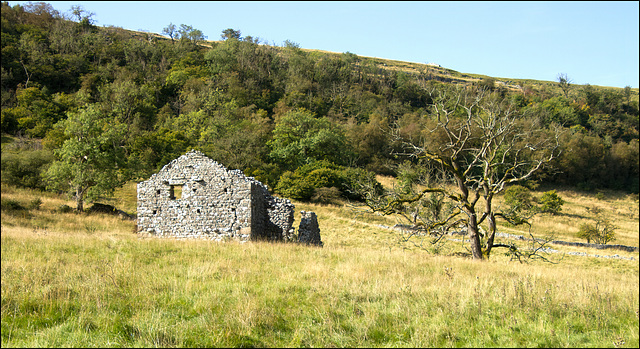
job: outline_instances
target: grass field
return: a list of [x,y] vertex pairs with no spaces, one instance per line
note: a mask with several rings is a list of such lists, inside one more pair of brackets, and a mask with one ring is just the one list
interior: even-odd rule
[[[453,255],[465,251],[466,245],[453,241],[441,249],[421,249],[409,242],[403,243],[395,231],[378,227],[398,223],[393,217],[374,216],[346,207],[296,203],[296,226],[302,209],[317,212],[324,248],[307,247],[294,244],[251,243],[219,243],[204,241],[140,238],[134,232],[135,222],[99,214],[83,215],[55,211],[61,204],[74,204],[56,195],[2,185],[2,200],[12,200],[26,206],[38,197],[42,203],[38,209],[2,210],[2,347],[30,346],[115,347],[121,346],[328,347],[429,347],[514,346],[541,347],[638,347],[639,277],[638,253],[552,245],[553,249],[632,257],[636,260],[609,259],[558,254],[548,255],[555,264],[534,261],[528,264],[510,262],[508,257],[497,253],[488,261],[478,262]],[[619,227],[617,243],[638,246],[638,202],[636,197],[608,191],[598,196],[561,189],[557,191],[567,202],[560,216],[542,215],[535,218],[532,230],[535,236],[555,230],[559,240],[576,241],[576,226],[590,219],[586,207],[602,206]],[[135,212],[135,184],[129,184],[117,192],[116,199],[107,202],[129,212]],[[503,227],[499,230],[513,234],[529,234],[511,227]]]

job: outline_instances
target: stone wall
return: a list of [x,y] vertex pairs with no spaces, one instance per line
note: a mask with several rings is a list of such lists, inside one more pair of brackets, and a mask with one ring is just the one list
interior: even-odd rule
[[246,177],[241,171],[228,169],[197,151],[191,151],[166,165],[149,179],[138,184],[138,201],[137,206],[138,231],[161,237],[194,238],[204,238],[218,241],[232,239],[243,241],[264,239],[273,240],[287,239],[292,234],[293,216],[293,206],[289,200],[272,197],[265,185],[251,177]]
[[311,245],[316,245],[322,247],[323,243],[321,240],[319,227],[316,214],[313,212],[301,211],[301,220],[299,228],[298,233],[299,242]]

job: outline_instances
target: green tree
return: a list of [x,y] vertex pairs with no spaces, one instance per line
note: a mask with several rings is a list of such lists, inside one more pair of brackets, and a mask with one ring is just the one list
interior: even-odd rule
[[577,236],[584,239],[590,244],[592,240],[598,244],[606,244],[616,239],[615,230],[618,228],[607,219],[599,215],[595,219],[595,223],[586,223],[581,225],[579,230]]
[[15,152],[3,151],[1,159],[1,179],[3,183],[30,188],[45,189],[41,174],[42,174],[53,160],[53,153],[49,150],[36,150],[32,151],[21,151]]
[[17,121],[19,129],[25,130],[28,135],[39,138],[44,137],[47,131],[59,120],[63,117],[64,107],[55,101],[53,97],[46,92],[46,88],[42,89],[35,87],[30,87],[17,91],[17,97],[18,105],[14,108],[7,108],[6,113],[11,113]]
[[365,170],[361,169],[340,166],[327,161],[323,160],[309,163],[298,168],[294,172],[290,171],[283,173],[275,189],[276,193],[289,198],[305,201],[311,199],[313,194],[317,194],[319,189],[326,189],[333,188],[330,190],[326,190],[325,193],[338,194],[329,196],[335,198],[339,196],[352,200],[364,201],[364,197],[359,195],[358,186],[362,183],[367,183],[377,195],[382,193],[382,186],[375,178],[374,174]]
[[625,85],[623,92],[624,90],[624,94],[626,101],[627,105],[631,104],[630,103],[631,94],[632,94],[631,88],[628,84],[626,87]]
[[578,185],[587,188],[591,188],[597,185],[604,178],[610,175],[606,167],[606,146],[602,138],[578,132],[571,133],[567,132],[561,138],[561,147],[563,151],[554,164],[555,169],[560,173],[554,175],[560,182],[569,184]]
[[640,150],[638,140],[636,139],[627,143],[623,141],[617,142],[612,145],[606,158],[606,167],[608,171],[608,183],[611,188],[622,190],[626,190],[635,193],[639,193],[640,171],[640,158],[639,154]]
[[226,28],[228,29],[223,30],[221,35],[221,39],[224,40],[232,39],[239,40],[241,39],[241,31],[239,30],[235,30],[231,28]]
[[181,42],[187,41],[195,45],[201,41],[202,41],[208,37],[204,36],[201,30],[192,27],[191,25],[181,24],[177,32],[179,35]]
[[162,33],[164,35],[169,36],[173,44],[174,38],[176,38],[177,32],[176,26],[172,23],[169,23],[169,24],[167,27],[163,28]]
[[304,109],[289,111],[276,122],[272,140],[268,142],[271,150],[270,157],[280,164],[287,170],[292,170],[314,160],[326,160],[338,164],[346,164],[352,152],[341,129],[335,126],[326,118],[315,118],[312,113]]
[[514,185],[507,188],[504,192],[504,196],[505,204],[507,204],[511,210],[515,212],[528,210],[533,207],[532,201],[533,199],[530,190],[520,185]]
[[88,107],[72,114],[65,120],[55,125],[61,128],[67,138],[59,149],[54,151],[56,159],[43,175],[50,189],[65,191],[76,200],[76,210],[82,213],[85,200],[93,200],[103,195],[112,193],[115,188],[123,183],[125,179],[122,175],[124,156],[121,144],[124,134],[124,126],[103,118],[98,109],[93,106]]
[[93,22],[94,22],[92,17],[96,14],[88,11],[81,6],[79,5],[72,5],[71,8],[71,12],[72,14],[79,23],[93,24]]
[[567,127],[575,125],[587,124],[587,119],[581,119],[581,115],[578,114],[572,106],[570,101],[566,97],[556,96],[548,99],[534,106],[534,112],[540,116],[546,125],[554,122]]
[[555,214],[559,213],[562,209],[563,204],[565,203],[563,199],[557,194],[556,190],[550,190],[552,191],[545,192],[542,196],[540,200],[541,207],[540,208],[541,212]]

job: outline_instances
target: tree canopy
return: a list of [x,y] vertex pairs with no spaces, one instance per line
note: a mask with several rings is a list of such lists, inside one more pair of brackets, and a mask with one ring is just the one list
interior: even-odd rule
[[[221,41],[204,42],[206,34],[190,25],[169,23],[160,35],[94,25],[92,11],[76,7],[62,14],[46,3],[10,6],[2,2],[1,74],[2,134],[38,139],[46,150],[55,153],[59,162],[72,155],[72,132],[67,121],[95,117],[100,127],[115,127],[120,137],[113,148],[122,178],[142,179],[182,153],[195,147],[232,168],[238,168],[276,188],[282,176],[317,161],[326,160],[341,166],[363,169],[378,174],[399,176],[403,164],[417,166],[430,155],[445,158],[455,154],[461,168],[469,168],[464,181],[482,177],[486,163],[493,170],[487,180],[497,183],[505,176],[526,173],[527,166],[510,167],[513,159],[527,159],[532,153],[526,145],[539,149],[535,139],[516,138],[512,148],[495,138],[491,145],[482,142],[493,112],[513,118],[510,137],[532,129],[531,135],[559,132],[556,156],[542,168],[532,173],[529,180],[551,183],[576,185],[583,189],[612,188],[638,192],[638,90],[575,85],[563,74],[563,81],[511,81],[495,78],[475,78],[441,67],[396,62],[344,53],[310,51],[287,39],[281,46],[260,44],[256,36],[242,35],[240,30],[228,28],[220,33]],[[479,161],[476,157],[483,148],[494,160]],[[420,156],[409,151],[407,140],[425,152]],[[466,137],[465,148],[456,150],[455,137]],[[467,109],[473,110],[474,123],[466,122]],[[456,94],[465,100],[444,98]],[[95,148],[107,152],[106,143]],[[504,119],[494,119],[497,128]],[[442,173],[443,168],[428,170]]]
[[95,107],[91,106],[87,108],[70,114],[68,118],[55,125],[62,130],[66,139],[59,148],[55,150],[56,159],[47,170],[44,175],[49,184],[49,188],[63,191],[68,193],[75,198],[77,205],[77,211],[83,211],[84,199],[94,199],[111,192],[122,183],[124,179],[122,169],[124,159],[121,142],[125,132],[124,124],[112,123],[101,115]]

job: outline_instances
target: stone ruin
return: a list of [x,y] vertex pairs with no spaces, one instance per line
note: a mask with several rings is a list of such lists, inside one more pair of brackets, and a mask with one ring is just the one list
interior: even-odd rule
[[299,242],[307,244],[322,246],[323,244],[321,240],[319,226],[318,227],[317,217],[314,212],[309,212],[301,211],[301,220],[300,225],[298,231],[298,236]]
[[[160,237],[187,238],[197,238],[220,241],[234,240],[243,241],[294,241],[293,215],[294,207],[290,200],[274,197],[270,194],[266,186],[252,177],[247,177],[239,170],[230,170],[198,151],[193,150],[168,163],[157,173],[137,185],[137,229],[139,233]],[[312,212],[315,222],[315,228],[306,223],[300,225],[299,235],[313,237],[312,239],[306,238],[300,242],[322,246],[314,213]],[[303,213],[303,222],[307,222],[307,213]]]

